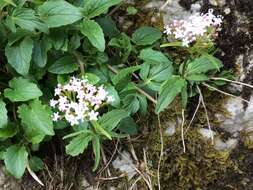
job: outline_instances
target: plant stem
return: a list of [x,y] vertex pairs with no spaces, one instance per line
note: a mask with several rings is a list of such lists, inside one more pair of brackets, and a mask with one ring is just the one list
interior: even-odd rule
[[195,118],[200,106],[201,102],[201,96],[199,96],[199,99],[198,104],[195,110],[190,122],[185,131],[186,134],[187,132]]
[[168,0],[160,7],[160,11],[162,11],[170,2],[170,0]]
[[182,109],[181,113],[182,115],[182,119],[181,130],[181,134],[183,149],[184,154],[186,151],[186,149],[184,137],[184,128],[185,118],[184,109]]
[[230,80],[225,78],[214,77],[210,79],[215,80],[220,80],[229,82],[234,83],[240,85],[246,86],[250,88],[253,88],[253,85],[252,85],[245,83],[237,81]]
[[[146,92],[140,88],[136,86],[136,85],[135,83],[135,87],[138,92],[143,95],[147,97],[147,99],[148,99],[155,104],[157,104],[157,100],[155,99],[150,95]],[[107,66],[113,73],[117,74],[120,72],[118,70],[114,68],[110,65],[107,65]]]
[[214,137],[213,132],[211,128],[210,122],[207,110],[204,100],[203,95],[198,85],[197,88],[198,89],[202,104],[203,105],[206,117],[208,126],[211,136],[212,144],[214,144]]
[[112,14],[114,14],[123,4],[125,0],[124,0],[114,8],[108,13],[108,16],[112,16]]
[[159,159],[158,164],[157,172],[157,176],[158,190],[161,190],[160,175],[160,169],[163,156],[164,152],[164,146],[163,135],[163,131],[161,125],[160,117],[159,113],[157,117],[158,119],[158,124],[160,136],[160,140],[161,146]]
[[80,70],[82,75],[86,72],[85,71],[84,67],[85,63],[84,59],[83,59],[81,54],[79,52],[75,51],[73,51],[73,53],[77,60],[80,66]]
[[229,96],[234,97],[232,98],[237,98],[247,103],[249,103],[249,101],[237,96],[231,94],[218,89],[214,87],[203,82],[202,85],[203,85],[216,91],[226,95]]

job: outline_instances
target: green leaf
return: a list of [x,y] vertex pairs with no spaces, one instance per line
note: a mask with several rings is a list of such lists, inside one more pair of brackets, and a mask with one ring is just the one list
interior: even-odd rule
[[38,100],[33,100],[29,105],[23,104],[18,108],[19,118],[21,119],[22,123],[24,126],[25,127],[33,129],[43,134],[48,135],[54,135],[53,124],[51,117],[51,111],[49,107],[45,105],[42,105],[40,101]]
[[121,50],[120,56],[122,57],[122,61],[123,63],[126,62],[133,48],[129,37],[124,33],[122,33],[116,37],[111,39],[108,45],[113,47],[117,47],[116,48]]
[[5,128],[1,128],[0,131],[0,138],[5,138],[3,139],[9,138],[15,136],[18,130],[18,126],[15,124],[12,123],[7,125],[6,124]]
[[187,87],[187,83],[184,84],[186,85],[182,88],[181,93],[181,95],[182,105],[184,109],[186,109],[188,102],[188,96]]
[[81,45],[81,38],[78,34],[74,34],[71,38],[69,44],[69,48],[70,50],[74,50],[78,49]]
[[126,8],[128,9],[126,10],[128,15],[134,15],[138,13],[138,10],[134,7],[131,6]]
[[[23,29],[25,29],[31,31],[35,31],[35,29],[37,29],[46,33],[48,32],[48,28],[47,27],[39,18],[35,16],[35,11],[31,9],[27,8],[16,8],[8,18],[7,16],[8,21],[19,26]],[[13,28],[15,27],[14,25]]]
[[96,75],[92,73],[85,73],[85,76],[84,74],[83,78],[88,80],[90,84],[94,84],[93,85],[97,84],[100,80],[100,78]]
[[123,69],[116,75],[112,78],[112,81],[114,85],[118,84],[118,83],[129,75],[138,70],[142,67],[138,66],[133,66],[131,67],[130,67]]
[[109,97],[110,95],[113,99],[113,101],[108,104],[112,105],[114,107],[119,107],[120,105],[120,98],[117,91],[116,90],[112,85],[108,84],[109,85],[105,85],[105,89],[107,92]]
[[72,56],[65,56],[57,60],[54,64],[49,67],[48,71],[55,74],[67,74],[72,73],[77,70],[78,70],[78,65],[77,67],[76,59]]
[[[159,91],[161,86],[163,82],[172,76],[173,72],[173,68],[171,64],[159,64],[157,65],[152,65],[150,66],[148,71],[146,71],[146,68],[142,66],[142,67],[141,72],[142,75],[140,75],[144,81],[144,82],[147,86],[149,88],[155,91]],[[144,72],[146,72],[147,75],[144,76]],[[148,63],[144,63],[144,65],[146,64],[150,64]],[[142,71],[143,70],[144,68],[144,71]]]
[[175,98],[182,90],[182,88],[186,85],[186,81],[184,79],[176,77],[175,77],[168,79],[162,86],[160,92],[159,91],[159,96],[157,104],[155,110],[156,113],[159,113],[165,109],[168,105],[172,103],[172,102]]
[[137,131],[138,126],[132,117],[127,117],[123,119],[122,119],[118,126],[117,127],[120,131],[130,135],[136,135],[138,131],[138,129]]
[[51,1],[46,1],[43,5],[39,6],[38,11],[40,15],[42,20],[46,23],[49,28],[52,28],[67,25],[71,24],[79,20],[83,17],[81,12],[79,8],[76,7],[64,0],[49,0]]
[[12,6],[16,7],[16,4],[12,1],[14,0],[3,0],[1,1],[0,2],[0,10],[1,10],[8,5],[12,5]]
[[31,58],[32,58],[33,42],[33,40],[27,37],[28,38],[24,38],[21,43],[18,44],[13,46],[6,46],[5,51],[5,55],[7,56],[8,62],[19,74],[23,75],[27,75],[29,71]]
[[84,9],[83,9],[85,17],[91,18],[95,17],[105,12],[112,6],[116,5],[122,1],[123,0],[86,0],[84,4]]
[[4,96],[13,102],[27,101],[33,99],[37,98],[41,96],[42,96],[42,92],[40,90],[37,86],[37,85],[31,82],[27,79],[25,79],[20,77],[18,78],[13,78],[9,83],[10,88],[5,89],[4,92]]
[[152,27],[145,26],[138,29],[133,33],[132,38],[133,42],[138,45],[150,45],[157,41],[158,40],[162,37],[162,33],[157,29]]
[[114,20],[109,16],[105,16],[107,17],[104,17],[96,19],[96,20],[103,30],[104,34],[107,38],[107,35],[110,39],[120,34],[120,31],[118,30]]
[[8,44],[6,45],[11,46],[15,43],[24,38],[28,36],[31,36],[32,35],[31,31],[25,30],[20,28],[19,27],[15,33],[13,33],[9,34],[8,39]]
[[4,101],[0,99],[0,128],[2,128],[6,127],[6,126],[8,122],[8,117],[7,112],[6,105]]
[[203,74],[191,74],[193,75],[186,76],[186,79],[190,81],[205,81],[209,80],[209,77],[207,75]]
[[138,96],[135,94],[130,94],[126,96],[123,100],[123,106],[126,111],[132,114],[137,113],[140,108],[140,102],[139,104]]
[[65,44],[69,43],[68,42],[68,36],[65,30],[61,29],[52,29],[54,30],[50,30],[50,36],[49,36],[53,46],[56,50],[62,50],[66,51],[64,49]]
[[43,161],[38,157],[34,156],[33,156],[29,159],[29,165],[32,171],[37,172],[43,169],[44,165]]
[[103,135],[109,139],[112,140],[112,137],[110,135],[104,128],[101,124],[96,121],[91,121],[92,124],[97,134],[102,135]]
[[46,135],[44,135],[46,134],[42,132],[37,130],[34,128],[28,127],[24,125],[23,126],[25,137],[26,140],[34,145],[39,144],[41,142],[42,142]]
[[66,147],[66,153],[72,156],[76,156],[84,152],[84,151],[87,147],[89,143],[92,139],[92,135],[91,137],[90,133],[83,133],[73,138],[70,142]]
[[149,88],[155,91],[159,91],[160,89],[161,83],[163,82],[172,76],[173,72],[174,68],[173,70],[172,62],[161,52],[150,49],[145,49],[141,51],[139,58],[143,59],[145,61],[143,65],[142,63],[140,74],[141,78],[144,80],[144,84],[146,84],[148,88]]
[[183,45],[181,41],[175,41],[177,42],[172,42],[163,44],[160,46],[161,48],[168,47],[183,47]]
[[162,52],[153,50],[154,49],[147,48],[149,49],[145,49],[140,52],[139,58],[145,61],[146,62],[153,64],[171,64],[172,66],[172,63]]
[[145,116],[147,114],[148,108],[148,104],[146,96],[139,94],[137,96],[139,103],[139,108],[140,106],[139,111],[142,116]]
[[214,70],[219,71],[220,68],[224,66],[223,65],[222,62],[218,59],[212,56],[212,55],[205,54],[197,58],[188,64],[185,73],[185,75],[188,76],[195,74],[199,74],[209,72],[207,71]]
[[34,51],[33,58],[36,65],[41,68],[45,67],[45,66],[47,62],[47,53],[52,47],[52,45],[48,38],[44,37],[45,38],[41,38],[43,39],[39,41],[35,41],[34,47]]
[[105,43],[104,34],[102,29],[99,24],[92,20],[85,19],[80,25],[80,29],[82,34],[88,38],[92,45],[98,49],[99,51],[103,52],[105,49]]
[[77,136],[84,133],[85,134],[89,134],[87,133],[93,134],[91,132],[85,129],[83,130],[82,130],[75,132],[69,134],[63,137],[64,140],[70,138]]
[[95,163],[93,169],[94,172],[97,168],[99,164],[100,160],[100,141],[99,136],[95,135],[94,135],[92,139],[92,144],[93,150],[95,157]]
[[6,151],[4,155],[4,162],[7,170],[15,177],[19,179],[20,178],[23,176],[26,167],[28,154],[25,147],[24,146],[12,145]]
[[122,119],[128,117],[129,115],[129,113],[122,109],[115,109],[105,114],[100,118],[99,118],[98,122],[102,127],[108,131],[112,131],[118,124]]

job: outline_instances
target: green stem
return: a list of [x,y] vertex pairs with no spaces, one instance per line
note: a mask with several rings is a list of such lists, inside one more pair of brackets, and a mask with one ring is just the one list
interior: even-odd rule
[[104,129],[103,128],[97,121],[90,121],[90,122],[94,128],[96,132],[105,136],[109,139],[112,140],[112,138],[110,134]]
[[[143,90],[141,88],[137,87],[137,84],[135,84],[135,87],[138,92],[143,95],[147,97],[147,99],[148,99],[155,104],[157,104],[157,100],[153,98],[153,97]],[[118,74],[119,71],[115,69],[115,68],[108,64],[107,65],[107,66],[113,73]]]
[[85,62],[81,54],[77,51],[73,51],[73,54],[76,58],[80,66],[80,70],[82,75],[84,75],[85,71],[84,66],[85,66]]

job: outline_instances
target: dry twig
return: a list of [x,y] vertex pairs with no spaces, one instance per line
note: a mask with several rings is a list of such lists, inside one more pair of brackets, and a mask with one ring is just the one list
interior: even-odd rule
[[237,81],[234,81],[229,79],[216,77],[210,78],[213,80],[220,80],[233,83],[236,84],[246,86],[250,88],[253,88],[253,86],[249,84]]
[[[108,162],[107,161],[105,153],[103,148],[102,145],[100,149],[101,151],[102,159],[105,166],[106,166]],[[107,168],[107,173],[109,177],[111,177],[111,173],[109,168]]]
[[202,104],[204,108],[207,121],[209,130],[211,135],[212,144],[214,144],[213,130],[212,132],[210,122],[207,110],[203,97],[203,96],[201,91],[198,85],[197,88],[199,92],[201,99]]
[[195,118],[200,106],[201,102],[201,97],[199,96],[198,104],[195,110],[190,122],[185,131],[186,134],[187,132]]
[[167,0],[160,8],[159,10],[161,11],[164,10],[165,7],[169,4],[171,0]]
[[27,163],[26,167],[29,173],[35,181],[39,183],[41,186],[45,186],[44,185],[40,179],[38,177],[31,169],[28,163]]
[[160,167],[164,151],[164,144],[163,137],[163,133],[161,125],[159,113],[158,116],[158,124],[160,136],[160,140],[161,146],[159,159],[158,164],[157,175],[158,189],[161,190],[160,177]]
[[184,137],[184,126],[185,120],[184,109],[182,109],[182,113],[181,111],[182,117],[181,132],[182,143],[183,147],[183,151],[185,154],[186,150],[186,149]]
[[201,84],[216,91],[228,96],[230,96],[234,98],[237,98],[247,103],[249,103],[249,101],[240,97],[233,95],[229,93],[223,91],[212,86],[205,83],[203,83]]
[[140,175],[145,182],[149,189],[149,190],[153,190],[152,185],[150,179],[147,179],[143,173],[133,164],[129,161],[128,161],[128,157],[127,159],[126,156],[122,154],[118,149],[117,151],[118,153],[127,160],[130,165],[134,168],[136,172]]

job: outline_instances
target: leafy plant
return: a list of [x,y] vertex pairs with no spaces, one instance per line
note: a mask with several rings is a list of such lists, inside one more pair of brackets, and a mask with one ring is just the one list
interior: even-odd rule
[[[138,126],[134,120],[135,114],[140,114],[144,117],[148,113],[150,101],[156,104],[155,112],[159,113],[169,106],[177,96],[181,94],[183,107],[187,106],[188,99],[197,93],[196,86],[204,82],[212,82],[211,77],[218,73],[223,64],[208,52],[188,48],[188,59],[180,63],[175,62],[166,52],[158,48],[162,40],[162,33],[159,29],[148,26],[143,26],[135,30],[131,36],[119,31],[114,21],[107,13],[111,7],[121,3],[121,0],[88,0],[84,1],[74,0],[68,1],[62,0],[28,1],[5,0],[0,2],[0,47],[5,56],[3,57],[4,63],[0,65],[0,139],[2,143],[0,152],[4,152],[3,159],[7,169],[12,175],[18,178],[22,177],[27,167],[37,171],[43,168],[43,164],[40,158],[36,157],[32,147],[50,140],[55,134],[66,141],[66,153],[71,156],[76,156],[82,153],[91,145],[95,158],[94,171],[98,168],[100,160],[100,152],[103,141],[124,137],[129,134],[137,134]],[[82,118],[78,124],[68,124],[66,117],[59,121],[53,120],[52,115],[55,110],[49,107],[50,99],[58,95],[53,93],[55,88],[67,84],[72,76],[83,80],[87,80],[90,86],[102,86],[113,101],[100,106],[95,110],[100,114],[97,120]],[[77,96],[66,92],[65,96],[75,103]],[[129,14],[134,14],[135,10],[128,10]],[[215,85],[223,85],[219,79]],[[158,94],[158,100],[154,97]]]

